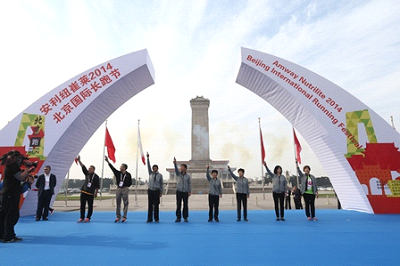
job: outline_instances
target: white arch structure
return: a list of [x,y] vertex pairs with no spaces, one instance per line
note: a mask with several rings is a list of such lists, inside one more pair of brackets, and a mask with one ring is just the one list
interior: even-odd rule
[[[31,160],[39,160],[41,165],[51,165],[54,173],[57,177],[57,183],[56,192],[60,188],[71,164],[76,156],[101,124],[119,107],[132,97],[154,83],[154,69],[147,50],[140,50],[103,63],[76,76],[47,93],[17,116],[0,131],[0,152],[6,152],[12,148],[26,151]],[[33,191],[28,193],[25,201],[21,209],[21,215],[31,215],[35,213],[37,201],[37,194]]]
[[[400,213],[400,183],[398,171],[400,170],[400,154],[397,147],[400,147],[400,135],[384,120],[366,105],[349,93],[326,79],[300,66],[286,60],[264,53],[242,47],[241,65],[236,82],[261,97],[288,119],[304,138],[316,154],[327,173],[332,183],[344,209],[373,213]],[[366,195],[365,186],[370,187],[370,181],[380,180],[381,186],[375,188],[373,193]],[[386,195],[384,187],[390,188],[391,195]],[[380,189],[382,193],[376,193],[376,189]]]
[[[400,213],[400,153],[397,148],[400,144],[400,135],[385,121],[359,100],[333,83],[314,73],[289,61],[258,51],[242,48],[242,61],[236,82],[258,95],[272,105],[290,121],[312,148],[330,178],[344,209],[373,213]],[[51,165],[58,178],[56,190],[60,188],[71,164],[78,153],[96,130],[115,110],[129,99],[154,83],[154,70],[147,51],[141,50],[106,62],[86,71],[62,84],[42,97],[27,108],[0,131],[0,154],[15,149],[25,152],[33,160],[38,160],[40,165]],[[36,209],[37,193],[29,193],[21,209],[21,215],[33,215]],[[370,182],[378,184],[371,193]],[[376,193],[376,189],[381,189],[382,193]]]

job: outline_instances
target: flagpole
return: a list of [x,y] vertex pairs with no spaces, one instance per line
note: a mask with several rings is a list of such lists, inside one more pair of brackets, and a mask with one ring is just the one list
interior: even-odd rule
[[138,207],[137,193],[138,183],[138,164],[139,148],[139,129],[140,119],[138,119],[138,131],[137,142],[137,146],[136,163],[136,177],[135,181],[136,179],[135,194],[135,207]]
[[[265,187],[264,189],[265,184],[264,171],[263,165],[261,162],[261,172],[262,184],[262,188],[263,198],[265,201]],[[259,130],[261,134],[261,132],[260,117],[258,118],[259,124]],[[261,142],[261,137],[260,139],[260,146],[262,147],[261,145],[263,145]],[[261,152],[261,157],[263,160],[262,155],[262,149]]]
[[396,129],[394,123],[394,121],[393,116],[389,116],[391,117],[391,121],[393,129]]
[[[292,127],[293,135],[294,151],[295,162],[297,162],[297,153],[296,148],[295,137],[294,133],[295,135],[294,127]],[[299,179],[299,173],[297,167],[297,163],[296,166],[296,178],[297,186],[298,190],[300,188]]]
[[102,199],[103,184],[104,170],[105,154],[106,145],[105,147],[106,139],[107,123],[107,119],[105,122],[105,137],[103,149],[102,164],[102,170],[100,186],[100,202]]
[[65,190],[65,205],[67,208],[68,204],[68,186],[69,182],[70,170],[68,170],[66,183]]

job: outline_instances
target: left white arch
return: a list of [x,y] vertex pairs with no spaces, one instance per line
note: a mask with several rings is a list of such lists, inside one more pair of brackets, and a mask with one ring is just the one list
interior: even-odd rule
[[[32,150],[29,155],[33,158],[39,158],[44,165],[50,165],[53,173],[57,176],[57,184],[56,191],[58,191],[74,159],[96,130],[112,113],[133,96],[154,83],[154,69],[147,50],[141,50],[114,59],[94,67],[80,74],[47,93],[17,116],[0,131],[0,149],[10,149],[5,147],[18,147],[25,146],[25,151]],[[33,191],[28,194],[21,210],[21,215],[31,215],[35,213],[37,201],[37,193]],[[37,126],[44,131],[32,133]]]

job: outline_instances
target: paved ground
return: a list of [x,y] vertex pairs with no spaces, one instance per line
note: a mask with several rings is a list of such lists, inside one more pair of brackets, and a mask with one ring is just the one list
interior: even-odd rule
[[[274,206],[271,193],[265,193],[265,200],[262,193],[252,193],[248,202],[248,210],[269,210],[274,209]],[[189,199],[189,210],[208,210],[208,195],[204,194],[202,195],[192,195]],[[137,201],[135,201],[135,195],[130,195],[130,200],[129,211],[147,211],[147,195],[139,194],[141,195],[137,195]],[[79,209],[80,202],[76,200],[74,201],[70,200],[66,203],[65,201],[55,201],[53,205],[56,211],[75,211]],[[115,211],[115,199],[110,199],[102,200],[98,197],[95,201],[94,205],[95,211]],[[220,201],[220,210],[236,210],[236,199],[234,194],[224,194]],[[316,199],[316,209],[337,209],[337,203],[336,198],[327,198],[326,196]],[[162,198],[162,203],[160,207],[160,211],[168,211],[175,210],[176,206],[176,202],[175,195],[164,195]],[[294,209],[294,203],[292,199],[291,205]],[[107,194],[102,194],[105,196],[110,196]]]

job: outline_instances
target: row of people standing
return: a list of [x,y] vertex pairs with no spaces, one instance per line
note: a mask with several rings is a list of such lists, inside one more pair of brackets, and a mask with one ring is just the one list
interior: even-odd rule
[[[318,195],[318,191],[317,184],[315,176],[310,174],[311,168],[307,165],[303,167],[304,174],[298,166],[298,162],[296,160],[296,167],[300,177],[301,181],[300,191],[296,186],[294,190],[294,197],[296,206],[296,210],[302,208],[301,201],[301,195],[304,199],[305,205],[305,213],[308,220],[311,221],[311,220],[315,221],[319,220],[315,216],[315,199]],[[286,177],[282,173],[282,168],[278,165],[274,167],[274,172],[271,172],[267,165],[265,161],[263,163],[269,176],[272,178],[272,183],[273,185],[272,190],[274,202],[276,218],[277,221],[285,221],[284,214],[284,205],[285,197],[289,196],[290,191],[287,191],[287,181]]]
[[[301,190],[297,188],[293,190],[296,207],[301,208],[301,196],[303,196],[305,203],[305,210],[307,219],[317,221],[315,214],[315,198],[318,194],[317,186],[315,177],[310,174],[310,166],[303,166],[304,173],[300,170],[296,161],[296,165],[301,179]],[[187,164],[182,164],[178,167],[175,157],[173,161],[175,170],[177,183],[176,196],[176,218],[175,222],[181,222],[183,217],[184,222],[188,222],[189,214],[189,198],[191,195],[191,178],[187,171]],[[116,218],[115,222],[126,222],[129,203],[129,188],[132,184],[132,179],[131,175],[127,170],[127,164],[121,164],[119,171],[109,162],[107,157],[105,159],[113,172],[117,182],[116,201],[117,205],[116,210]],[[78,161],[85,176],[85,180],[81,194],[81,216],[78,222],[89,222],[93,211],[93,199],[97,196],[97,192],[99,188],[99,178],[94,172],[95,168],[91,165],[88,170],[78,157]],[[158,170],[158,165],[151,166],[149,153],[147,153],[147,161],[149,177],[148,198],[148,213],[147,222],[159,222],[159,205],[163,190],[163,176]],[[273,187],[272,192],[275,207],[276,221],[285,221],[284,214],[284,204],[285,198],[289,193],[287,190],[287,180],[283,173],[281,166],[276,165],[272,173],[265,162],[263,162],[267,172],[272,178]],[[248,222],[247,211],[247,200],[250,196],[249,183],[248,179],[244,176],[245,170],[240,167],[237,177],[228,165],[228,171],[236,183],[237,217],[237,221],[241,221],[243,207],[243,220]],[[209,223],[213,220],[219,223],[219,200],[222,196],[222,186],[221,182],[218,178],[218,171],[213,169],[210,176],[209,164],[207,167],[206,177],[209,182]],[[88,202],[88,212],[85,219],[85,206]],[[121,217],[121,204],[122,200],[124,204],[123,214]]]

